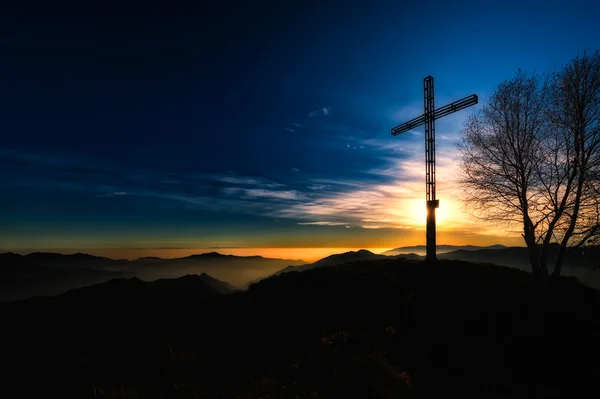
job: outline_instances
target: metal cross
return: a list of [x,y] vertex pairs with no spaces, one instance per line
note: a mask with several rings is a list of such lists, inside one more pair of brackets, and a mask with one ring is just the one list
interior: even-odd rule
[[424,78],[424,114],[407,122],[392,128],[391,134],[395,136],[425,124],[425,152],[426,174],[426,201],[427,211],[426,234],[426,259],[430,261],[436,261],[436,222],[435,209],[439,207],[439,202],[436,198],[435,184],[436,180],[435,171],[435,120],[478,103],[478,98],[476,94],[471,95],[447,105],[438,109],[434,109],[434,81],[432,76],[428,76]]

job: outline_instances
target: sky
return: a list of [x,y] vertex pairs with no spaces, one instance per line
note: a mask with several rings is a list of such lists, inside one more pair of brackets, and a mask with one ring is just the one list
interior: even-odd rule
[[594,1],[433,1],[426,3],[418,1],[300,1],[205,1],[187,8],[173,6],[111,9],[108,5],[37,8],[24,5],[2,13],[0,43],[0,250],[26,253],[31,251],[84,252],[130,258],[153,255],[172,256],[207,249],[230,253],[313,258],[331,248],[391,248],[425,243],[424,127],[393,137],[389,129],[423,113],[423,77],[434,75],[436,108],[476,92],[481,103],[437,121],[438,244],[523,245],[518,228],[479,222],[463,210],[457,177],[457,140],[462,124],[504,79],[510,79],[518,69],[543,71],[559,68],[585,49],[600,50],[599,5]]

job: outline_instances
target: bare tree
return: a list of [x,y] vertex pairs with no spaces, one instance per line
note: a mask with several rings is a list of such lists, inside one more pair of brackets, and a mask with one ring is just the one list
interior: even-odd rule
[[466,122],[462,133],[460,149],[462,155],[461,180],[466,189],[466,200],[477,216],[487,220],[503,222],[507,225],[523,225],[523,237],[529,250],[529,258],[534,274],[541,274],[536,245],[537,236],[535,232],[541,221],[537,185],[536,163],[541,157],[540,144],[544,135],[547,124],[544,114],[548,101],[548,87],[537,74],[530,75],[519,70],[514,78],[500,84],[489,100],[484,103],[483,107]]
[[[513,79],[500,84],[492,96],[475,115],[468,120],[462,131],[460,149],[462,157],[461,180],[467,191],[466,202],[477,216],[484,219],[505,223],[509,226],[522,226],[522,235],[526,244],[533,273],[540,276],[549,275],[549,261],[554,260],[553,274],[559,276],[565,253],[569,247],[581,247],[597,239],[600,233],[600,56],[597,52],[592,56],[585,54],[576,58],[558,73],[545,75],[529,74],[519,70]],[[559,246],[553,254],[551,249]]]
[[560,246],[555,262],[553,274],[560,275],[563,257],[567,248],[583,246],[598,236],[599,230],[599,191],[598,178],[600,171],[600,54],[597,52],[591,56],[584,52],[583,56],[577,57],[560,72],[553,77],[552,92],[552,100],[547,114],[556,138],[554,147],[560,161],[556,166],[561,169],[560,178],[550,182],[548,186],[554,189],[548,197],[555,208],[549,226],[550,235],[544,239],[545,249],[553,238]]

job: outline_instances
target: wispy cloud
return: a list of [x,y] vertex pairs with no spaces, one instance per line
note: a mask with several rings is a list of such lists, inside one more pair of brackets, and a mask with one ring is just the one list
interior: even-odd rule
[[223,189],[224,193],[231,196],[235,196],[239,198],[269,198],[285,200],[299,200],[305,197],[302,193],[294,190],[272,190],[260,189],[256,188],[252,189],[236,187],[230,187]]
[[251,197],[257,197],[274,198],[290,200],[297,200],[302,198],[303,196],[302,194],[296,191],[292,190],[281,191],[258,189],[249,189],[245,191],[245,195]]
[[331,108],[327,107],[323,107],[322,110],[323,114],[326,116],[330,114]]
[[129,193],[121,191],[117,191],[115,192],[100,194],[96,195],[96,197],[117,197],[129,195],[127,194]]
[[297,123],[293,123],[294,126],[300,128],[302,127],[302,125]]
[[296,131],[292,128],[288,127],[284,127],[284,130],[290,132],[294,133]]
[[312,184],[306,187],[311,190],[327,190],[332,188],[332,186],[331,185],[317,184]]
[[415,101],[411,103],[400,107],[396,109],[392,112],[392,120],[396,123],[402,123],[409,120],[424,114],[423,103],[419,101]]
[[314,111],[309,112],[308,116],[311,117],[311,118],[316,116],[319,115],[320,112],[318,110],[314,110]]
[[[94,162],[75,156],[66,158],[0,151],[0,158],[45,165],[79,174],[76,181],[71,181],[72,175],[62,172],[55,176],[64,176],[64,181],[56,182],[57,187],[66,187],[70,190],[87,190],[87,194],[102,197],[144,197],[157,201],[158,205],[227,213],[235,212],[288,220],[301,225],[361,227],[367,229],[419,229],[424,225],[424,144],[422,140],[399,137],[360,139],[344,137],[331,144],[338,150],[346,148],[366,151],[352,153],[356,157],[369,157],[368,162],[353,169],[327,174],[327,178],[309,177],[309,168],[301,167],[304,173],[281,173],[289,180],[275,181],[280,179],[274,175],[247,175],[231,173],[178,173],[161,170],[125,168],[108,163]],[[478,234],[492,229],[475,223],[460,209],[461,193],[455,181],[455,160],[458,156],[455,149],[447,141],[456,136],[454,120],[447,125],[439,124],[438,134],[443,143],[438,149],[437,164],[438,195],[441,200],[440,217],[440,230],[448,231],[457,229]],[[313,111],[315,116],[330,109],[325,107],[320,111]],[[84,167],[88,175],[80,174]],[[293,171],[298,172],[299,168],[288,168]],[[82,181],[89,185],[82,188]]]
[[301,225],[310,225],[329,226],[341,226],[346,224],[347,223],[339,222],[320,221],[316,221],[314,222],[299,222],[296,224]]
[[274,182],[263,178],[251,177],[240,176],[226,175],[214,175],[211,179],[225,183],[237,185],[248,185],[261,187],[268,188],[273,188],[284,187],[287,185],[280,183]]

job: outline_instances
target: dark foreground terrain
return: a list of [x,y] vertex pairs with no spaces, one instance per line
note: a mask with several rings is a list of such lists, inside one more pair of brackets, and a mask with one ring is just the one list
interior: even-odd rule
[[436,266],[419,261],[386,259],[282,274],[251,286],[247,292],[236,292],[205,275],[151,283],[123,279],[45,299],[34,299],[0,306],[2,326],[2,397],[157,398],[364,398],[461,397],[484,398],[513,397],[598,397],[600,376],[600,293],[566,277],[542,287],[533,284],[531,274],[508,268],[457,261],[440,261]]

